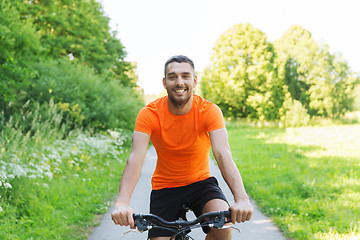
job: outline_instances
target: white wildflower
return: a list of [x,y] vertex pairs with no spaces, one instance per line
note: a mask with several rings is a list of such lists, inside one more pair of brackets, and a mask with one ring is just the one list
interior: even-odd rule
[[36,179],[37,178],[36,175],[32,174],[27,177],[30,179]]
[[12,185],[9,183],[5,183],[4,186],[5,189],[12,188]]
[[58,152],[54,152],[54,151],[48,155],[48,158],[54,160],[60,158],[60,156]]
[[14,179],[16,177],[12,174],[9,174],[7,175],[8,179]]
[[19,165],[15,165],[15,167],[13,171],[13,173],[16,174],[14,175],[18,177],[22,176],[26,176],[27,174],[23,167],[22,167]]
[[115,138],[116,139],[120,137],[120,133],[115,131],[109,130],[107,131],[110,133],[111,137]]
[[53,179],[53,173],[51,172],[45,172],[45,174],[43,174],[49,178],[49,179]]

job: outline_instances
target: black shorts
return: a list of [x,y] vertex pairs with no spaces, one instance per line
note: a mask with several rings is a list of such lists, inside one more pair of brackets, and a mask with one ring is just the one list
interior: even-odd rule
[[[221,189],[219,188],[218,183],[215,177],[210,177],[210,178],[181,187],[160,189],[151,191],[150,213],[157,215],[168,221],[174,221],[180,218],[185,219],[184,212],[180,211],[184,205],[192,210],[197,217],[201,215],[203,208],[207,202],[213,199],[221,199],[227,202],[227,201]],[[164,237],[173,236],[174,232],[164,229],[151,229],[149,232],[148,238],[157,237]],[[203,228],[203,232],[208,233],[210,229],[208,228]]]

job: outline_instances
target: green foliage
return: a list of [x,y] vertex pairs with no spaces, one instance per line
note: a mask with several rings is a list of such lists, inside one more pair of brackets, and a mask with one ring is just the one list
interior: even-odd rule
[[125,86],[136,87],[136,83],[129,78],[126,72],[131,71],[132,65],[124,60],[126,53],[123,46],[116,37],[116,32],[110,32],[109,19],[105,14],[100,3],[95,0],[76,0],[28,1],[16,0],[18,9],[24,18],[32,17],[34,25],[41,36],[41,42],[46,50],[45,55],[55,59],[59,58],[63,56],[68,57],[77,62],[80,62],[95,69],[97,73],[104,74],[109,78],[116,80]]
[[93,72],[91,68],[79,64],[75,64],[68,60],[64,59],[59,61],[54,60],[50,61],[38,63],[32,67],[39,73],[34,79],[34,83],[33,87],[29,89],[29,96],[36,102],[43,103],[53,99],[75,125],[100,129],[112,129],[117,128],[128,129],[132,129],[138,111],[142,103],[141,99],[132,89],[125,87],[114,81],[109,82],[101,78]]
[[290,93],[287,93],[283,107],[284,114],[282,116],[280,120],[285,126],[286,127],[298,127],[306,125],[310,122],[310,116],[305,108],[301,103],[301,102],[297,100],[290,97]]
[[[65,136],[61,123],[61,115],[55,113],[53,119],[56,124],[50,123],[36,124],[32,128],[35,133],[31,136],[27,134],[23,134],[24,130],[18,128],[24,124],[13,121],[8,123],[0,134],[6,138],[0,138],[0,239],[85,239],[90,226],[94,226],[97,215],[106,211],[118,187],[119,177],[124,164],[123,158],[127,154],[127,148],[122,147],[126,137],[120,132],[112,131],[108,134],[91,136],[90,134],[73,131]],[[25,116],[24,122],[28,120],[29,115],[40,115],[37,113],[30,113]],[[48,105],[51,113],[56,105]]]
[[[58,1],[30,1],[16,0],[12,1],[0,0],[0,239],[85,239],[89,226],[93,226],[98,213],[103,213],[117,188],[123,163],[122,159],[128,148],[125,140],[129,139],[127,132],[132,130],[137,111],[144,104],[137,86],[136,66],[123,60],[126,54],[119,40],[115,38],[115,33],[109,33],[108,19],[104,14],[99,3],[94,0]],[[111,136],[103,133],[108,129],[123,129],[116,132],[110,131]]]
[[[22,106],[27,105],[27,111],[31,111],[53,99],[54,103],[60,107],[71,129],[77,126],[99,129],[116,128],[131,129],[136,116],[136,112],[143,104],[137,85],[137,77],[135,71],[136,65],[124,61],[125,53],[124,48],[115,36],[116,32],[111,33],[108,24],[109,19],[104,15],[101,5],[95,1],[78,0],[74,1],[29,1],[16,0],[12,1],[0,1],[1,6],[0,25],[0,93],[0,109],[3,113],[5,123],[12,118],[21,118]],[[25,129],[29,129],[29,123],[23,122]]]
[[221,35],[213,49],[210,66],[204,72],[201,83],[201,89],[204,96],[220,106],[226,117],[249,117],[264,120],[279,119],[279,110],[282,105],[283,100],[282,87],[278,80],[276,70],[274,66],[274,53],[272,44],[266,41],[266,34],[248,24],[239,24],[232,27],[227,31]]
[[339,54],[331,54],[327,45],[318,45],[308,31],[299,26],[293,26],[279,39],[272,44],[267,42],[265,34],[248,24],[239,24],[232,27],[221,35],[214,47],[209,67],[204,70],[200,84],[202,95],[220,106],[226,118],[248,118],[263,121],[275,121],[293,118],[292,123],[295,118],[294,113],[300,108],[305,108],[310,117],[316,116],[337,118],[352,110],[353,100],[353,89],[358,80],[354,73],[350,71],[348,65]]
[[360,149],[360,125],[336,125],[320,127],[308,127],[283,129],[279,128],[254,128],[247,126],[240,126],[233,123],[228,125],[229,137],[233,157],[240,170],[250,197],[255,200],[261,211],[272,218],[289,239],[358,239],[360,235],[360,189],[359,184],[360,178],[358,173],[360,170],[358,149]]
[[37,33],[30,19],[22,19],[20,14],[13,5],[8,1],[2,0],[0,3],[0,47],[0,63],[3,64],[8,60],[19,59],[19,62],[23,62],[34,59],[37,54],[41,49],[39,38],[41,37]]
[[346,62],[338,55],[330,53],[327,45],[318,45],[312,37],[310,32],[295,24],[279,39],[274,42],[279,70],[279,76],[284,79],[284,82],[287,86],[292,98],[299,101],[308,111],[311,116],[338,117],[351,109],[352,100],[351,93],[354,87],[355,77],[350,71]]
[[[27,67],[27,63],[32,61],[37,58],[38,53],[41,49],[39,38],[40,38],[32,24],[31,20],[27,19],[23,20],[18,12],[9,1],[0,0],[0,94],[0,109],[3,111],[10,101],[20,101],[26,98],[26,94],[23,90],[30,84],[33,71]],[[12,113],[7,113],[8,118]]]

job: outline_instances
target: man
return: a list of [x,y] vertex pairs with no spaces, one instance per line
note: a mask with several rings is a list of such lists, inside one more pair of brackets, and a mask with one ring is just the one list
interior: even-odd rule
[[[216,105],[192,93],[198,81],[192,60],[182,55],[170,58],[165,64],[165,76],[162,83],[167,91],[167,96],[157,99],[150,103],[140,111],[137,118],[133,135],[131,152],[121,178],[119,193],[116,203],[116,208],[112,214],[112,218],[115,224],[135,228],[132,216],[134,212],[130,205],[130,199],[141,172],[150,139],[155,147],[158,156],[157,165],[152,178],[152,189],[150,207],[150,213],[160,216],[166,220],[171,221],[177,220],[181,216],[180,209],[183,204],[192,209],[197,216],[207,212],[231,210],[232,222],[244,222],[250,220],[253,210],[247,195],[239,172],[231,156],[227,133],[221,111]],[[216,179],[211,176],[209,169],[209,152],[211,147],[223,177],[233,194],[235,203],[230,206],[218,185]],[[208,240],[217,239],[222,240],[231,239],[231,229],[204,229]],[[165,230],[153,229],[148,232],[150,240],[168,240],[173,233]]]

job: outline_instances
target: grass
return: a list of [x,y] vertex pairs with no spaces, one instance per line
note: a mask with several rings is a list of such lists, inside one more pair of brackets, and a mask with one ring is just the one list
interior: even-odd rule
[[[71,144],[72,148],[72,154],[68,157],[62,153],[61,172],[55,173],[53,179],[45,178],[39,178],[33,179],[28,177],[29,175],[12,179],[11,184],[11,189],[0,189],[1,198],[0,203],[2,210],[0,213],[0,239],[86,239],[90,227],[95,226],[97,215],[107,211],[109,206],[112,201],[117,190],[124,162],[110,155],[104,154],[98,151],[90,155],[91,149],[86,149],[79,151],[73,148],[77,145]],[[117,156],[121,159],[128,153],[125,151]]]
[[279,128],[256,128],[234,123],[228,126],[230,144],[234,158],[241,172],[248,192],[264,213],[272,218],[288,238],[297,239],[360,239],[360,125],[340,125],[283,129]]

